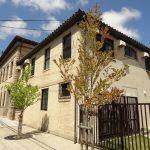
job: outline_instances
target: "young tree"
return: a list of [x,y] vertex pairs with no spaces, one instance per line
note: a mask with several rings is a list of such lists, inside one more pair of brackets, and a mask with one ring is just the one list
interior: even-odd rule
[[[53,60],[58,67],[60,71],[62,77],[66,82],[71,81],[71,83],[68,88],[75,98],[75,100],[83,104],[88,107],[90,107],[93,105],[103,105],[119,99],[123,95],[123,90],[113,86],[114,82],[119,80],[126,75],[126,70],[129,66],[123,66],[122,68],[118,68],[114,67],[116,62],[112,51],[106,51],[102,50],[105,39],[109,36],[109,32],[108,28],[101,23],[101,17],[100,10],[97,4],[93,9],[88,12],[83,18],[83,19],[79,24],[79,28],[81,32],[81,38],[79,39],[78,58],[77,60],[69,58],[70,59],[64,59],[60,56],[59,60]],[[96,38],[99,33],[101,35],[101,39],[99,40]],[[76,65],[75,71],[72,71],[72,67]],[[75,64],[79,61],[78,65]]]
[[[68,58],[70,59],[63,59],[62,55],[57,61],[55,58],[54,62],[58,67],[60,71],[62,77],[65,82],[70,82],[68,89],[74,96],[75,100],[78,103],[82,104],[86,107],[84,126],[89,126],[89,111],[91,107],[95,106],[104,105],[113,101],[118,100],[123,94],[123,90],[118,88],[114,86],[114,83],[119,80],[126,75],[126,71],[129,66],[123,66],[120,68],[115,67],[116,62],[113,51],[104,51],[103,46],[105,40],[109,35],[109,31],[108,27],[102,24],[100,10],[97,4],[92,10],[85,14],[82,20],[79,24],[79,27],[81,35],[79,39],[78,58],[76,59]],[[81,149],[83,149],[82,137],[83,133],[80,132],[81,139]],[[86,135],[86,149],[88,149],[88,135]],[[102,37],[99,39],[96,38],[98,34]],[[82,126],[79,131],[83,131]],[[91,148],[94,149],[94,143]],[[75,68],[74,70],[71,68]],[[90,142],[93,143],[93,141]]]
[[23,71],[22,75],[21,76],[16,82],[6,85],[6,87],[10,95],[11,101],[15,108],[20,110],[20,113],[18,117],[19,122],[18,125],[18,137],[21,137],[22,133],[23,117],[23,116],[25,109],[35,103],[38,99],[39,95],[39,91],[37,86],[33,86],[30,84],[28,82],[31,75],[31,69],[30,67],[26,67]]

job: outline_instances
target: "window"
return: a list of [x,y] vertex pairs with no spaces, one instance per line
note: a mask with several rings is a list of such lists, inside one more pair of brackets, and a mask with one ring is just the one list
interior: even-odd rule
[[9,68],[9,64],[7,67],[6,76],[6,81],[8,78]]
[[10,77],[12,77],[13,69],[13,61],[11,62],[10,73]]
[[97,34],[96,36],[96,40],[99,41],[103,40],[102,39],[102,35],[101,34]]
[[1,75],[1,84],[3,81],[3,72],[4,70],[2,68]]
[[2,106],[5,106],[5,104],[6,92],[4,90],[3,95],[3,101]]
[[35,70],[35,59],[34,57],[31,61],[31,74],[33,77]]
[[128,46],[126,46],[124,50],[125,50],[125,56],[128,56],[132,58],[137,59],[137,52],[132,48]]
[[3,70],[3,83],[5,80],[5,67]]
[[42,89],[42,93],[41,106],[41,110],[45,110],[46,111],[47,110],[48,102],[48,88],[44,89]]
[[145,61],[145,67],[147,71],[150,71],[150,58],[146,58]]
[[1,86],[0,93],[0,106],[2,106],[2,92],[3,88]]
[[63,57],[64,59],[71,58],[71,33],[70,33],[64,37],[63,40]]
[[2,71],[1,69],[0,76],[0,82],[1,84],[2,75]]
[[114,44],[113,40],[109,39],[105,39],[104,42],[103,47],[100,49],[105,52],[107,51],[110,51],[114,49]]
[[48,69],[49,68],[50,58],[50,48],[49,48],[45,50],[45,57],[44,66],[44,70]]
[[70,96],[70,90],[69,92],[68,87],[70,83],[69,82],[67,83],[63,83],[59,84],[59,98],[70,98],[71,94]]
[[[114,41],[110,39],[106,38],[105,40],[104,38],[104,43],[101,49],[100,50],[104,52],[109,51],[114,49]],[[103,40],[102,39],[102,35],[101,34],[97,34],[96,36],[96,40],[99,41]]]

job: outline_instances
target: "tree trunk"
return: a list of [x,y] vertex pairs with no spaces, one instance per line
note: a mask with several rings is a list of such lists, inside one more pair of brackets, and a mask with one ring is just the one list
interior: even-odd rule
[[18,122],[19,120],[18,125],[18,137],[21,137],[22,133],[22,129],[23,121],[23,113],[24,111],[22,109],[18,117]]

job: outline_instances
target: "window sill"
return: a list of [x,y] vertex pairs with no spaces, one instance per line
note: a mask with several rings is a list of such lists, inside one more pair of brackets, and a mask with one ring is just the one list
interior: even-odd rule
[[132,57],[125,55],[124,56],[124,57],[130,59],[134,60],[138,62],[138,58],[136,59]]
[[47,110],[39,110],[43,112],[49,111]]
[[46,69],[44,69],[43,72],[46,72],[50,70],[50,68]]
[[66,96],[62,97],[59,97],[59,102],[69,102],[71,100],[71,96]]

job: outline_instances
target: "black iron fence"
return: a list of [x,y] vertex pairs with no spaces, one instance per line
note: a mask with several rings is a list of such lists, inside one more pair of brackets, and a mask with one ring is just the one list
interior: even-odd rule
[[90,108],[90,109],[80,105],[80,142],[86,145],[87,144],[92,146],[101,147],[102,149],[123,150],[150,150],[150,103],[139,103],[141,104],[133,103],[132,104],[126,103],[115,103],[111,104],[106,104],[108,105],[98,107],[94,106]]

